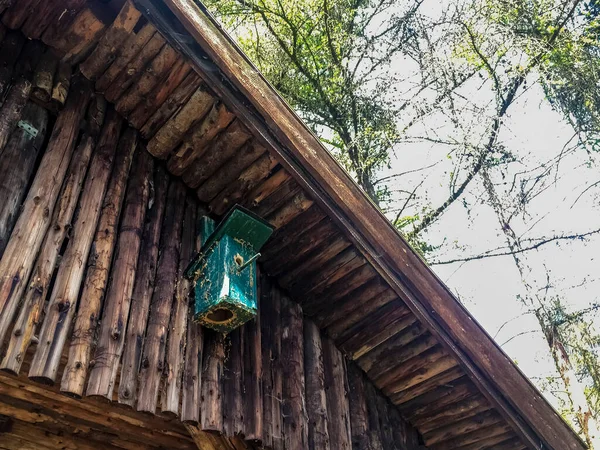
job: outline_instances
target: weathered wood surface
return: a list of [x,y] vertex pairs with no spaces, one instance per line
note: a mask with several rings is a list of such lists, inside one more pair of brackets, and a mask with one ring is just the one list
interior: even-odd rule
[[[96,340],[98,321],[104,302],[116,295],[128,296],[137,257],[138,236],[142,225],[147,201],[149,186],[148,176],[151,169],[151,161],[138,153],[127,192],[125,197],[126,180],[132,164],[132,157],[137,141],[135,133],[128,129],[123,135],[119,143],[119,154],[104,202],[102,212],[96,232],[80,307],[74,326],[74,333],[69,350],[68,361],[63,374],[61,390],[75,396],[82,396],[85,386],[86,377],[90,369],[91,356]],[[111,262],[118,235],[118,243],[112,271]],[[121,214],[123,209],[123,218],[118,234],[117,228]],[[112,278],[108,291],[106,288],[110,271]]]
[[325,374],[325,385],[328,411],[330,411],[328,425],[328,432],[331,449],[350,450],[351,444],[350,412],[348,394],[349,389],[346,371],[346,363],[343,355],[336,347],[334,342],[330,339],[323,339],[323,355]]
[[0,258],[1,258],[19,214],[29,181],[34,169],[34,166],[46,135],[46,131],[48,120],[48,113],[42,108],[29,102],[19,118],[22,122],[29,125],[35,130],[33,134],[18,126],[11,134],[4,148],[0,150],[0,157],[2,162],[0,166],[0,197],[2,201],[0,205]]
[[308,444],[308,425],[305,396],[304,350],[303,333],[303,322],[302,311],[299,305],[286,298],[282,298],[281,307],[281,349],[282,355],[285,359],[282,363],[283,380],[282,403],[284,448],[306,448]]
[[162,228],[161,240],[155,287],[152,298],[147,326],[141,366],[137,407],[138,411],[155,412],[158,397],[161,378],[166,372],[165,361],[172,306],[176,287],[179,263],[182,231],[185,203],[185,187],[179,182],[172,182],[169,188],[165,213],[165,221]]
[[91,136],[83,136],[81,141],[73,155],[57,206],[54,212],[49,229],[46,235],[26,290],[24,294],[22,305],[12,331],[8,347],[0,368],[18,374],[34,335],[36,328],[40,325],[43,318],[43,305],[47,297],[52,277],[59,257],[59,253],[65,242],[72,227],[72,220],[95,143]]
[[3,340],[11,324],[32,270],[37,255],[49,226],[53,211],[75,146],[75,142],[79,129],[79,124],[85,112],[90,96],[90,90],[86,83],[77,80],[65,107],[56,120],[51,137],[29,191],[22,210],[13,231],[0,263],[0,340]]
[[33,98],[37,100],[43,104],[47,104],[51,99],[55,75],[59,62],[58,57],[54,54],[52,50],[48,49],[42,56],[35,70],[32,83],[33,87],[31,94]]
[[20,54],[26,39],[21,32],[15,31],[9,31],[0,45],[0,61],[2,62],[0,66],[0,96],[4,96],[5,93],[10,85],[13,74],[15,64]]
[[[98,297],[99,302],[89,302],[86,314],[81,316],[82,320],[88,317],[93,318],[85,327],[90,326],[89,333],[96,329],[98,318],[102,309],[102,317],[95,348],[85,394],[105,397],[111,399],[115,384],[115,380],[125,337],[125,327],[129,313],[131,297],[135,275],[142,228],[149,194],[149,175],[153,164],[141,154],[136,161],[136,170],[130,178],[129,184],[126,183],[135,151],[143,152],[143,148],[138,148],[138,133],[131,128],[127,128],[119,142],[120,158],[113,177],[115,188],[111,193],[114,197],[114,209],[106,212],[111,224],[117,224],[124,196],[123,216],[119,229],[119,235],[111,271],[111,279],[105,298]],[[89,357],[91,350],[86,342],[77,357]],[[82,373],[78,382],[85,383],[85,372]],[[127,184],[127,194],[124,193]],[[80,383],[78,389],[82,388]]]
[[[306,392],[306,405],[309,424],[308,431],[308,448],[314,450],[321,449],[325,450],[330,448],[329,425],[328,425],[330,413],[328,409],[325,386],[325,371],[323,359],[323,349],[320,331],[314,322],[310,321],[304,321],[304,340]],[[338,414],[338,411],[331,411],[331,414]]]
[[[188,196],[186,202],[179,258],[175,296],[173,300],[173,310],[168,328],[169,332],[168,344],[166,353],[164,389],[161,395],[161,411],[178,415],[183,381],[185,355],[187,330],[189,314],[191,282],[184,276],[185,270],[193,257],[196,238],[196,202]],[[190,341],[189,345],[195,345]]]
[[118,15],[104,34],[100,40],[92,53],[80,66],[80,70],[85,77],[93,81],[97,79],[111,64],[121,51],[121,44],[126,41],[140,18],[141,14],[128,0],[124,4]]
[[59,109],[64,105],[70,88],[70,82],[72,74],[72,67],[68,64],[60,61],[55,75],[53,88],[52,89],[51,98],[54,108]]
[[204,334],[204,348],[203,357],[201,393],[201,429],[209,431],[214,431],[220,433],[223,431],[223,375],[225,356],[224,337],[219,333],[207,330]]
[[153,188],[150,199],[151,206],[146,214],[147,219],[144,227],[143,238],[139,256],[129,321],[127,327],[127,333],[125,346],[123,354],[121,374],[119,388],[119,402],[133,407],[137,399],[138,373],[141,362],[145,334],[151,299],[154,288],[159,249],[161,231],[165,209],[169,179],[163,167],[157,166],[155,170]]
[[56,378],[64,345],[69,335],[73,319],[78,305],[79,293],[98,220],[100,216],[102,204],[109,180],[114,161],[121,124],[121,119],[114,115],[107,120],[103,130],[103,134],[93,155],[78,206],[78,213],[68,245],[61,262],[47,308],[47,313],[41,328],[39,342],[29,372],[29,378],[53,384]]
[[243,433],[244,421],[242,391],[243,393],[243,382],[242,378],[243,372],[243,328],[237,328],[229,333],[225,339],[225,362],[223,372],[223,420],[224,434],[228,436],[234,436]]
[[30,94],[32,86],[28,79],[20,78],[15,84],[11,86],[6,99],[0,111],[0,155],[9,140],[11,134],[17,125]]

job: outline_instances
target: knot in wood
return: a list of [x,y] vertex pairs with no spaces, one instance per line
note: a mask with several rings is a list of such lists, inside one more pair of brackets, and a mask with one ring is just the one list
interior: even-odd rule
[[20,328],[16,328],[13,332],[14,336],[18,337],[22,335],[22,330]]
[[120,330],[113,330],[113,332],[111,334],[112,339],[114,340],[118,340],[121,334]]
[[149,366],[149,361],[147,357],[145,357],[142,361],[142,367],[144,368],[148,368]]
[[65,301],[62,301],[58,303],[57,306],[59,313],[62,313],[69,309],[70,305],[70,303],[69,301],[63,302]]
[[35,196],[33,199],[34,204],[37,205],[40,203],[41,199],[39,196]]
[[79,370],[80,369],[82,368],[82,363],[79,361],[78,360],[75,364],[75,369]]
[[130,392],[128,388],[127,388],[123,391],[122,396],[127,399],[131,396]]

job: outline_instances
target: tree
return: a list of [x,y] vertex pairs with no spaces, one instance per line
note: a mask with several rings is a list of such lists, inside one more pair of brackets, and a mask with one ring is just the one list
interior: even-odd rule
[[388,163],[390,153],[399,139],[396,121],[404,105],[397,103],[398,97],[389,94],[397,89],[399,79],[390,66],[393,59],[400,58],[410,49],[416,33],[411,24],[423,0],[398,2],[394,0],[307,0],[295,2],[276,0],[208,0],[207,4],[215,10],[227,28],[235,32],[242,46],[270,82],[274,85],[344,164],[375,203],[379,203],[385,194],[375,184],[376,171]]

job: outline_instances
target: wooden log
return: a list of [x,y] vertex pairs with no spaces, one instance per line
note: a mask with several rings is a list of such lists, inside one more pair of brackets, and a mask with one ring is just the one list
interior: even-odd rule
[[16,30],[20,29],[27,18],[34,14],[36,8],[40,2],[40,0],[20,0],[16,2],[14,0],[11,7],[2,15],[2,21],[8,29]]
[[237,178],[243,170],[255,161],[266,152],[265,148],[255,142],[250,142],[237,152],[239,153],[226,164],[225,164],[210,176],[197,190],[197,196],[203,202],[208,203],[218,195],[226,186]]
[[201,400],[201,428],[205,431],[223,432],[223,379],[223,367],[225,358],[224,337],[221,333],[206,330],[204,335],[205,339],[204,357],[202,371]]
[[323,358],[323,348],[321,340],[321,336],[319,328],[312,321],[304,320],[304,357],[306,388],[306,407],[308,418],[308,449],[330,449],[330,441],[328,429],[329,414],[326,395],[325,382],[325,372]]
[[202,379],[201,378],[201,366],[203,351],[203,344],[204,340],[202,327],[193,320],[194,312],[191,306],[188,312],[188,324],[187,329],[185,361],[183,379],[181,418],[182,422],[190,424],[198,424],[200,420],[200,409],[201,399],[200,395]]
[[[145,68],[141,75],[121,97],[118,101],[116,107],[119,112],[125,116],[129,117],[129,115],[140,102],[149,95],[154,88],[163,78],[169,69],[171,69],[176,62],[179,55],[169,44],[163,46],[159,53],[155,56]],[[149,43],[144,49],[150,45]]]
[[323,320],[327,323],[327,333],[333,338],[343,340],[351,334],[357,325],[361,327],[361,321],[368,317],[382,307],[393,301],[398,299],[397,294],[388,287],[386,283],[379,279],[375,279],[365,285],[356,291],[352,295],[360,296],[362,300],[358,302],[358,307],[350,302],[345,301],[337,304],[341,308],[347,306],[349,310],[343,315],[334,313]]
[[[57,36],[62,34],[65,30],[69,29],[76,20],[80,12],[86,4],[86,0],[61,0],[47,1],[43,2],[47,7],[39,11],[43,17],[37,20],[29,19],[25,24],[24,28],[25,34],[35,39],[39,39],[43,37],[44,42],[52,42]],[[28,34],[25,30],[31,30]]]
[[173,92],[183,81],[190,72],[191,68],[184,58],[179,58],[170,70],[168,74],[158,83],[149,95],[143,97],[128,117],[129,122],[137,129],[141,129],[148,120],[164,103]]
[[70,65],[60,61],[56,74],[53,89],[52,87],[51,101],[55,108],[59,109],[64,106],[70,86],[70,82],[72,73],[72,69]]
[[367,322],[363,327],[341,344],[341,348],[346,352],[351,359],[357,359],[371,350],[385,342],[393,336],[412,325],[416,322],[416,318],[410,314],[396,302],[391,302],[371,317],[373,321],[369,327]]
[[[393,377],[398,373],[396,369],[401,365],[403,369],[412,370],[416,370],[420,364],[428,364],[432,360],[439,359],[440,356],[435,353],[430,353],[438,342],[429,334],[426,335],[412,341],[409,346],[399,345],[387,346],[388,352],[385,357],[380,358],[375,366],[367,373],[370,379],[377,380],[389,377]],[[390,339],[385,343],[389,343]]]
[[185,188],[181,182],[173,182],[169,188],[165,213],[165,221],[162,228],[160,257],[158,263],[156,278],[156,285],[153,293],[146,333],[141,367],[137,405],[137,410],[154,413],[156,409],[161,378],[167,371],[165,365],[165,358],[173,299],[175,293],[180,259],[180,251],[185,201]]
[[190,300],[191,283],[185,276],[185,271],[193,256],[196,237],[196,211],[197,207],[195,199],[187,195],[180,250],[179,266],[178,270],[175,297],[173,301],[173,308],[172,317],[169,327],[168,343],[166,356],[164,388],[161,398],[161,411],[178,415],[180,402],[181,391],[183,384],[182,378],[184,371],[184,361]]
[[[319,244],[324,243],[316,248],[318,244],[310,243],[311,250],[306,252],[303,250],[300,252],[290,253],[290,260],[294,259],[297,263],[291,264],[291,268],[286,264],[285,274],[278,269],[273,269],[269,272],[273,275],[280,275],[280,284],[287,286],[294,278],[303,276],[306,274],[312,274],[316,268],[321,266],[339,254],[351,245],[345,236],[341,236],[336,228],[333,227],[326,231],[327,240],[323,241],[322,235],[318,237]],[[301,252],[299,260],[295,258]]]
[[161,159],[166,159],[181,141],[184,136],[192,126],[203,118],[207,112],[208,113],[214,102],[213,96],[203,88],[198,88],[176,114],[174,114],[162,128],[160,128],[148,143],[148,151],[154,156]]
[[42,42],[33,40],[28,40],[25,44],[14,67],[12,78],[14,80],[19,78],[23,78],[32,81],[34,74],[36,68],[46,48],[46,47]]
[[243,388],[244,396],[243,400],[244,414],[244,435],[245,439],[260,445],[263,438],[263,431],[264,427],[263,422],[263,387],[262,344],[260,314],[256,318],[246,323],[244,327],[244,357],[243,364],[244,372],[243,377],[244,383]]
[[366,380],[365,381],[365,398],[367,406],[368,428],[368,433],[369,449],[376,450],[383,450],[383,444],[382,440],[383,434],[381,427],[377,401],[377,392],[373,384]]
[[286,185],[292,182],[291,177],[287,171],[281,168],[280,168],[259,184],[246,196],[245,201],[250,207],[255,207]]
[[381,434],[380,436],[383,449],[391,449],[395,448],[394,438],[392,428],[392,423],[389,411],[393,407],[389,402],[387,398],[377,391],[377,393],[375,401],[380,423],[380,430]]
[[439,411],[448,406],[479,395],[472,383],[466,378],[462,378],[444,385],[439,385],[423,394],[401,404],[397,404],[397,408],[403,415],[411,420],[418,421],[423,418],[427,418],[432,416]]
[[450,385],[454,383],[465,375],[461,368],[455,367],[438,375],[420,383],[400,393],[395,394],[391,399],[394,404],[400,405],[429,392],[441,385],[447,384]]
[[368,416],[365,389],[365,381],[362,373],[355,365],[349,365],[347,370],[349,390],[348,391],[350,410],[352,449],[365,450],[369,449],[368,424]]
[[142,136],[147,139],[152,139],[154,136],[167,122],[191,97],[201,84],[201,79],[195,72],[191,71],[177,87],[168,97],[156,111],[152,111],[150,116],[140,129]]
[[5,93],[11,84],[14,68],[25,42],[24,36],[19,31],[9,31],[0,45],[0,98],[3,98]]
[[241,173],[238,178],[220,193],[209,205],[209,209],[217,215],[222,215],[231,207],[237,203],[241,199],[254,187],[262,180],[267,177],[272,170],[277,166],[277,161],[267,152]]
[[368,374],[371,370],[376,370],[381,361],[390,356],[395,354],[396,351],[401,351],[407,348],[410,348],[410,344],[418,338],[422,336],[430,336],[420,322],[409,327],[384,343],[376,347],[357,360],[357,364]]
[[[507,433],[512,432],[511,427],[504,422],[501,422],[460,436],[450,440],[429,446],[427,447],[432,450],[445,450],[462,449],[468,445],[487,441],[497,436],[502,436],[503,440],[507,435]],[[497,449],[498,445],[491,448]],[[508,447],[513,449],[516,447]]]
[[244,425],[243,400],[242,396],[243,384],[242,376],[243,368],[243,346],[242,328],[237,328],[229,333],[226,338],[225,344],[226,352],[223,374],[223,420],[224,434],[227,436],[235,436],[243,433],[244,429]]
[[95,86],[99,92],[104,92],[112,85],[114,81],[131,61],[150,40],[156,32],[154,26],[147,22],[136,34],[130,33],[126,41],[123,43],[117,56],[112,63],[97,80]]
[[271,252],[270,257],[264,260],[264,268],[273,276],[286,273],[281,278],[280,284],[287,286],[296,278],[296,273],[287,275],[287,272],[301,265],[307,269],[312,271],[308,274],[311,275],[318,271],[314,265],[310,265],[304,261],[323,253],[316,248],[325,246],[331,243],[339,234],[337,228],[333,225],[329,219],[324,219],[312,228],[310,233],[302,233],[293,241],[288,244],[285,248],[281,248],[277,254]]
[[[119,151],[97,228],[80,306],[75,322],[69,350],[68,359],[62,378],[61,391],[80,398],[83,394],[86,378],[91,365],[90,359],[97,337],[98,321],[106,295],[107,301],[115,295],[115,289],[122,296],[130,295],[129,287],[135,268],[140,231],[148,196],[148,179],[152,163],[141,155],[136,158],[134,169],[124,203],[125,189],[137,141],[137,134],[130,129],[123,134],[119,144]],[[108,292],[106,288],[109,279],[117,235],[118,239],[117,253],[113,263],[112,280]],[[123,216],[119,233],[117,229],[122,209]],[[124,248],[136,255],[127,258],[128,254],[122,250]],[[132,264],[124,266],[124,262]]]
[[400,379],[396,379],[392,381],[383,388],[384,393],[387,395],[391,395],[400,392],[441,373],[449,369],[457,366],[457,360],[451,356],[443,356],[428,366],[420,368],[408,376]]
[[55,381],[64,345],[68,336],[77,307],[79,292],[95,231],[101,211],[102,204],[110,176],[117,145],[117,141],[121,125],[121,119],[114,115],[108,119],[98,146],[92,158],[78,207],[79,211],[66,251],[61,261],[40,333],[40,339],[29,370],[29,377],[35,380],[51,384]]
[[306,448],[308,444],[308,426],[306,410],[304,365],[303,322],[302,310],[298,304],[286,298],[282,298],[281,311],[282,333],[281,343],[282,355],[286,361],[282,361],[283,387],[283,401],[282,406],[283,422],[284,448]]
[[275,229],[282,227],[291,221],[295,218],[310,208],[314,203],[312,199],[308,197],[304,191],[300,191],[285,204],[280,208],[265,218],[271,223]]
[[260,216],[264,217],[272,215],[274,211],[280,208],[289,200],[300,192],[300,187],[293,179],[289,178],[285,182],[269,195],[259,200],[253,200],[251,206],[253,211]]
[[4,12],[4,11],[12,6],[15,2],[15,0],[0,0],[0,14]]
[[[165,40],[159,33],[155,33],[152,37],[143,47],[140,51],[125,67],[105,91],[105,97],[109,101],[119,105],[118,101],[125,92],[132,86],[139,81],[139,77],[144,73],[145,69],[151,62],[158,55],[165,44]],[[116,109],[122,114],[127,111]],[[120,107],[128,106],[121,103]]]
[[327,311],[332,308],[336,308],[338,304],[348,301],[352,304],[353,292],[359,290],[369,282],[374,279],[377,275],[370,265],[363,265],[343,277],[319,294],[308,295],[302,302],[304,311],[310,315],[315,315],[315,319],[320,326],[330,324],[322,322],[326,319],[331,322],[330,315]]
[[86,7],[77,14],[75,18],[68,26],[66,31],[52,35],[44,34],[42,41],[63,55],[62,61],[72,65],[75,65],[85,58],[101,37],[106,27],[106,25],[100,17],[91,9]]
[[337,348],[331,339],[325,338],[322,340],[323,352],[323,358],[325,381],[325,390],[327,402],[327,408],[329,412],[328,423],[328,432],[330,443],[330,449],[350,450],[351,446],[350,413],[348,395],[349,388],[346,373],[346,364],[344,356]]
[[[90,136],[84,136],[74,154],[68,170],[68,175],[64,183],[58,204],[55,209],[49,230],[45,237],[26,291],[24,295],[23,305],[15,322],[6,353],[0,367],[14,374],[18,374],[36,329],[41,323],[43,315],[43,305],[48,293],[52,277],[56,267],[60,251],[64,244],[72,227],[71,223],[87,170],[95,142]],[[38,110],[45,111],[40,106],[34,105]]]
[[287,225],[275,231],[271,238],[265,245],[261,252],[262,256],[260,260],[262,262],[268,261],[275,256],[281,253],[283,249],[287,249],[290,245],[302,236],[315,234],[310,231],[326,217],[317,206],[313,206],[304,213],[299,216],[293,221]]
[[345,250],[324,265],[312,274],[305,277],[297,283],[292,282],[290,285],[290,291],[297,293],[296,295],[301,296],[316,292],[320,292],[349,273],[366,264],[366,260],[359,255],[354,247]]
[[78,79],[75,84],[64,109],[57,117],[52,134],[32,185],[29,190],[23,209],[12,232],[11,237],[0,262],[0,342],[5,336],[11,323],[32,270],[37,255],[47,230],[73,151],[81,120],[85,112],[90,95],[90,90],[87,84]]
[[[22,202],[27,192],[26,190],[33,172],[36,160],[45,138],[48,121],[48,114],[44,109],[30,102],[23,110],[21,118],[22,126],[15,129],[12,133],[4,149],[0,151],[1,162],[0,167],[0,198],[4,199],[0,205],[0,258],[1,258],[13,228],[17,220]],[[24,126],[31,126],[31,131],[26,130]]]
[[423,434],[443,427],[450,423],[454,423],[467,418],[472,417],[486,411],[491,410],[491,406],[487,400],[482,396],[475,395],[455,404],[452,404],[434,413],[427,417],[422,418],[414,423]]
[[21,117],[22,112],[28,100],[31,90],[31,82],[21,77],[10,89],[7,97],[0,111],[0,155],[2,155],[5,147],[12,133]]
[[118,397],[119,402],[133,407],[137,399],[138,373],[141,364],[144,339],[151,300],[154,288],[159,249],[160,238],[164,215],[169,181],[169,177],[162,166],[156,166],[149,203],[150,207],[146,215],[142,244],[139,256],[129,321],[127,327],[127,333],[123,355]]
[[200,158],[198,159],[183,173],[182,178],[187,185],[193,188],[196,188],[206,181],[211,175],[229,161],[245,143],[249,140],[251,136],[246,128],[238,121],[234,120],[230,126],[216,139],[206,149]]
[[263,410],[263,419],[264,427],[262,439],[264,446],[276,449],[283,448],[282,431],[282,384],[281,347],[281,323],[280,298],[279,291],[273,286],[266,275],[261,274],[259,285],[261,295],[259,309],[261,329],[262,350],[263,386],[264,395]]
[[197,124],[169,159],[167,166],[170,172],[177,176],[181,175],[204,154],[207,148],[216,136],[229,126],[235,116],[222,104],[215,104],[201,122]]
[[57,56],[53,53],[51,49],[47,49],[40,60],[36,68],[32,84],[33,86],[31,94],[34,99],[38,100],[42,104],[46,104],[50,101],[54,84],[54,79],[59,61]]
[[107,109],[107,103],[105,99],[100,95],[95,95],[92,100],[88,109],[86,120],[86,130],[92,137],[97,138],[100,134],[106,113]]
[[123,5],[118,15],[106,31],[91,54],[80,66],[80,70],[85,77],[94,81],[104,73],[121,52],[121,46],[126,42],[140,18],[141,14],[134,6],[131,1],[127,0]]
[[507,432],[495,435],[483,440],[475,442],[466,446],[460,447],[460,450],[484,450],[492,448],[495,450],[524,450],[527,448],[519,437],[516,437],[512,431],[507,431]]
[[[348,314],[348,320],[353,324],[335,336],[335,340],[340,343],[344,343],[352,339],[357,342],[362,338],[370,339],[378,330],[372,328],[373,320],[382,320],[382,326],[387,326],[392,322],[409,314],[409,310],[402,301],[389,291],[386,290],[379,295],[384,298],[384,305],[375,311],[366,316],[359,317],[361,308],[355,309]],[[362,292],[367,292],[371,286],[366,285],[364,291],[361,289]],[[349,343],[346,348],[352,347]],[[380,345],[383,341],[376,344]],[[345,320],[341,318],[340,322]]]
[[419,349],[429,346],[424,352],[418,353],[411,358],[403,360],[404,354],[399,354],[398,363],[393,362],[383,361],[374,369],[369,374],[378,386],[386,386],[396,380],[410,375],[426,367],[430,367],[443,358],[448,355],[443,349],[435,345],[435,341],[431,338],[426,337],[419,341],[426,345],[421,345],[413,342],[410,349],[404,351],[409,355]]

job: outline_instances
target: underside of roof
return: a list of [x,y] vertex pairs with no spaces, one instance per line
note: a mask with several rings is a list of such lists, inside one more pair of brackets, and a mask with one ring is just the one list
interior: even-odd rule
[[[405,419],[418,429],[431,450],[460,449],[532,449],[579,450],[585,448],[579,438],[383,216],[201,5],[191,0],[133,0],[132,4],[114,0],[106,4],[95,1],[74,0],[63,10],[50,1],[22,0],[30,6],[24,9],[20,0],[4,13],[2,23],[50,46],[68,63],[77,67],[148,142],[147,149],[155,158],[165,161],[168,171],[194,190],[213,218],[219,218],[238,202],[269,221],[277,230],[263,250],[260,265],[302,308],[305,312],[397,407]],[[8,3],[0,0],[0,11]]]

